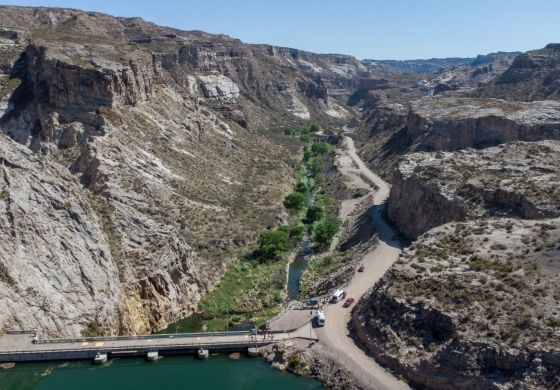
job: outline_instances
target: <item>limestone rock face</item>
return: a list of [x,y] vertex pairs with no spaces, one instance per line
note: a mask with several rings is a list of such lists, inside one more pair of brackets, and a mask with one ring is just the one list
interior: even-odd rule
[[34,154],[28,149],[2,134],[0,152],[0,257],[0,308],[0,323],[3,329],[40,329],[48,335],[77,335],[91,322],[103,324],[107,328],[118,328],[117,305],[122,292],[117,269],[113,261],[110,248],[102,223],[91,206],[88,194],[84,193],[78,180],[62,167]]
[[559,298],[560,222],[559,218],[539,221],[502,218],[489,218],[460,223],[453,222],[431,230],[406,249],[384,278],[375,285],[369,297],[359,302],[353,314],[350,331],[357,343],[381,363],[404,376],[411,385],[420,388],[459,389],[554,388],[560,366],[558,339],[560,335]]
[[221,75],[209,75],[203,76],[201,75],[197,77],[201,83],[200,85],[206,98],[212,100],[218,100],[231,101],[237,99],[239,96],[239,88],[232,80],[225,76]]
[[147,100],[151,94],[152,84],[161,81],[161,74],[160,65],[153,57],[141,52],[132,52],[127,64],[121,64],[99,59],[91,58],[91,67],[79,66],[67,63],[64,58],[58,59],[56,54],[51,57],[49,52],[45,49],[31,44],[25,53],[26,69],[28,73],[26,76],[35,95],[43,94],[44,102],[58,108],[78,107],[85,111],[104,106],[110,107],[119,104],[134,104],[138,102]]
[[406,236],[413,239],[430,229],[448,222],[498,215],[530,219],[550,218],[560,216],[560,194],[558,190],[560,182],[560,143],[556,141],[543,141],[534,143],[515,142],[480,150],[469,149],[455,152],[417,153],[404,156],[394,175],[392,188],[388,204],[389,217]]
[[536,141],[546,139],[560,139],[560,104],[555,101],[543,101],[528,103],[502,101],[493,99],[434,98],[414,102],[409,112],[406,124],[408,136],[414,146],[414,150],[423,151],[449,151],[473,147],[477,148],[497,145],[506,142],[518,140],[527,141]]
[[528,101],[549,99],[560,100],[560,44],[556,43],[552,43],[541,49],[527,52],[520,55],[516,58],[511,66],[498,78],[492,82],[479,88],[478,94],[482,96],[495,97],[511,100],[517,100]]

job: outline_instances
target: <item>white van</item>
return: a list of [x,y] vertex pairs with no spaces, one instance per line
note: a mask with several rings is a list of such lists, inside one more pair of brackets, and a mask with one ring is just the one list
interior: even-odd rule
[[318,309],[316,317],[316,322],[319,327],[325,326],[325,316],[323,311]]
[[332,296],[330,301],[332,302],[330,303],[336,303],[343,299],[346,295],[346,294],[342,289],[338,289],[340,290],[335,291]]

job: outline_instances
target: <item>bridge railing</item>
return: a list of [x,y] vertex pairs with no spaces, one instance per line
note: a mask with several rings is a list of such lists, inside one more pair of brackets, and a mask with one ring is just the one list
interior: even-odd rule
[[185,333],[156,334],[148,335],[124,336],[98,337],[67,338],[55,339],[36,339],[34,344],[53,344],[62,343],[85,342],[94,342],[103,341],[108,342],[112,341],[133,340],[156,339],[186,338],[203,337],[217,337],[250,335],[251,331],[229,331],[227,332],[207,332]]
[[213,342],[198,342],[186,343],[164,344],[145,344],[118,346],[109,346],[73,348],[30,349],[22,350],[0,351],[0,356],[12,355],[27,355],[53,353],[70,353],[75,352],[79,353],[88,352],[101,352],[106,353],[123,351],[139,353],[138,352],[158,351],[178,349],[187,349],[210,348],[214,347],[223,348],[240,348],[259,347],[268,345],[274,342],[270,340],[248,340],[242,341],[221,342],[217,341]]
[[35,330],[12,330],[10,331],[6,331],[6,334],[18,335],[21,334],[37,334],[37,331]]

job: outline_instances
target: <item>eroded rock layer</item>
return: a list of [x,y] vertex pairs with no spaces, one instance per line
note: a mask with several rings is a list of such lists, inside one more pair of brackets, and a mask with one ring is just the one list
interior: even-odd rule
[[403,234],[411,238],[415,238],[430,229],[448,222],[499,215],[530,219],[552,218],[560,215],[560,143],[556,141],[543,141],[534,143],[520,142],[508,143],[495,147],[480,150],[470,149],[454,152],[416,153],[404,156],[394,175],[392,188],[388,203],[388,216]]
[[360,302],[353,315],[351,330],[357,342],[378,361],[402,375],[419,388],[455,389],[554,388],[560,371],[560,352],[558,341],[560,334],[560,219],[542,220],[491,219],[449,223],[426,233],[404,252],[389,272],[373,289],[368,298]]

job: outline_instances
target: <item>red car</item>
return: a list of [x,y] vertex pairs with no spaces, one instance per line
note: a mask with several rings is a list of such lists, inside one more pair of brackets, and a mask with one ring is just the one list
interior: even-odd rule
[[358,272],[364,272],[365,267],[364,266],[363,264],[358,267]]
[[354,298],[349,297],[349,299],[348,297],[343,305],[343,307],[350,307],[354,302]]

